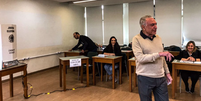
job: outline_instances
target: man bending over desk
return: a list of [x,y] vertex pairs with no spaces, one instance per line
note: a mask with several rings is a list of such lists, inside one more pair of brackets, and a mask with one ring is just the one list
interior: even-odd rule
[[78,32],[74,32],[73,35],[75,39],[79,39],[78,44],[70,50],[70,51],[78,49],[78,47],[81,43],[83,45],[82,52],[83,53],[86,51],[84,50],[88,50],[88,52],[97,52],[97,48],[98,48],[95,44],[89,37],[82,35],[81,36]]

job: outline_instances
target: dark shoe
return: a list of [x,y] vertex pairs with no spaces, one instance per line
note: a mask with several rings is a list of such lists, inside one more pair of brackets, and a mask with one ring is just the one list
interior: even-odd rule
[[189,90],[188,85],[185,89],[188,94],[189,92]]
[[193,94],[194,92],[195,91],[191,92],[193,91],[189,91],[190,94]]
[[[83,74],[86,74],[86,71],[84,71]],[[90,74],[93,72],[89,71],[89,75]]]
[[110,74],[109,76],[109,81],[113,80],[112,79],[112,76]]
[[190,91],[186,91],[186,93],[190,93]]
[[119,82],[118,81],[118,80],[115,76],[115,83]]
[[191,90],[189,91],[192,95],[194,93],[194,89],[192,87]]
[[100,76],[98,72],[96,75],[96,76]]
[[84,71],[83,74],[86,74],[86,71]]

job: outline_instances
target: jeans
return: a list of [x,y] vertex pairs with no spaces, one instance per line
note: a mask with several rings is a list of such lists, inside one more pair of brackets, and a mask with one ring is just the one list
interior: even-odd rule
[[[108,75],[112,75],[112,64],[105,64],[104,67],[106,71],[108,74]],[[119,64],[115,64],[115,69],[119,67]]]

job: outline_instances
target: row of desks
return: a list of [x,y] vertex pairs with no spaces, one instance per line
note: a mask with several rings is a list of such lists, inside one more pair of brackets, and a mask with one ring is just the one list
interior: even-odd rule
[[[59,59],[60,63],[60,67],[59,65],[60,71],[60,86],[61,88],[63,83],[63,89],[65,92],[66,88],[66,66],[70,64],[69,63],[70,59],[75,59],[80,58],[82,63],[81,68],[81,83],[83,83],[83,64],[86,64],[86,75],[87,81],[86,86],[89,86],[89,66],[88,68],[89,62],[89,58],[85,56],[73,56],[69,57],[62,57]],[[107,63],[112,64],[113,68],[113,75],[112,73],[113,81],[112,88],[115,88],[115,80],[114,82],[115,74],[115,68],[114,70],[115,63],[119,63],[120,67],[119,65],[119,71],[120,69],[119,74],[120,74],[119,77],[119,82],[121,85],[121,72],[122,68],[121,66],[122,62],[121,60],[122,56],[114,56],[102,57],[94,56],[93,58],[93,85],[96,85],[96,79],[95,70],[95,66],[94,64],[97,63],[101,63],[101,80],[102,82],[103,74],[103,68],[102,64],[105,63]]]
[[[94,58],[93,56],[93,85],[96,85],[95,67],[94,66],[95,62],[97,62],[101,63],[101,82],[102,80],[102,72],[103,70],[102,63],[109,63],[113,65],[113,74],[116,74],[115,73],[114,68],[114,64],[118,62],[121,64],[121,58],[119,57],[106,57],[104,58],[95,56]],[[128,59],[129,63],[128,61],[129,67],[129,91],[132,91],[132,78],[131,73],[132,75],[132,68],[130,67],[134,66],[134,67],[136,66],[135,62],[135,58],[134,57],[130,59]],[[65,56],[73,56],[80,55],[82,54],[78,51],[72,51],[70,52],[65,52]],[[137,76],[138,75],[134,74],[134,86],[135,88],[137,85]],[[126,57],[129,58],[129,56],[133,54],[132,51],[121,51],[127,53],[128,56]],[[180,53],[176,51],[168,51],[171,53],[175,56],[176,56]],[[120,83],[119,81],[120,85],[122,83],[121,80],[121,72],[122,68],[120,64],[120,72],[119,79]],[[113,83],[112,88],[115,88],[114,77],[114,75],[112,77],[113,77],[113,81],[112,81]],[[90,86],[88,85],[89,83],[88,72],[87,75],[87,86]],[[61,85],[61,77],[62,79],[61,75],[60,76],[60,87]],[[81,73],[81,83],[82,81],[83,83],[82,78],[83,78],[82,75]],[[82,68],[84,67],[81,67],[81,72],[82,74]],[[87,73],[88,71],[88,66],[87,68]],[[134,73],[135,73],[135,67],[134,69]],[[64,72],[66,70],[63,70],[63,74]],[[63,89],[65,90],[66,88],[64,87]],[[61,69],[60,70],[60,74],[61,74]],[[174,83],[174,82],[173,80],[173,85]],[[174,78],[175,81],[176,79]],[[176,92],[171,92],[174,93]],[[65,80],[64,78],[63,80]],[[61,62],[61,59],[60,60]],[[174,99],[174,96],[173,97]]]
[[[62,87],[62,83],[64,92],[66,89],[66,81],[65,83],[66,78],[65,73],[66,69],[65,66],[68,65],[69,65],[69,61],[70,57],[65,57],[67,56],[79,56],[73,58],[82,58],[82,64],[86,64],[87,78],[87,84],[85,85],[89,86],[89,70],[88,63],[89,65],[88,57],[80,56],[78,55],[84,55],[79,51],[72,51],[70,52],[64,52],[64,57],[60,58],[60,67],[59,65],[60,71],[60,87]],[[27,65],[25,64],[20,64],[7,69],[5,69],[0,71],[0,101],[4,100],[3,99],[2,90],[2,81],[1,79],[3,76],[10,75],[10,80],[9,78],[10,84],[10,96],[13,97],[13,73],[19,72],[22,71],[24,72],[23,76],[24,88],[24,96],[27,97],[28,97],[27,90],[27,70]],[[176,84],[177,70],[186,70],[197,71],[201,71],[200,67],[201,65],[201,64],[192,64],[180,63],[177,61],[178,62],[173,62],[173,71],[172,78],[173,76],[172,93],[172,97],[175,98]],[[114,70],[114,64],[118,62],[120,63],[119,83],[121,84],[121,69],[122,71],[121,62],[121,56],[119,57],[109,57],[103,58],[95,56],[94,58],[93,56],[93,66],[97,62],[101,63],[101,82],[102,80],[102,72],[103,70],[102,63],[110,63],[113,65],[113,71]],[[131,66],[133,66],[135,67],[135,59],[133,58],[129,59],[130,56],[134,56],[133,55],[132,51],[124,50],[122,52],[126,53],[129,65],[129,91],[132,91],[132,85]],[[95,86],[96,84],[95,67],[93,67],[93,83]],[[83,82],[83,66],[81,66],[81,82]],[[134,87],[136,87],[137,83],[136,84],[137,78],[136,80],[137,76],[135,73],[134,78]],[[179,54],[179,52],[172,51],[169,52],[171,53],[175,56]],[[113,76],[112,87],[113,88],[115,88],[114,75]],[[115,74],[115,71],[112,73]],[[62,66],[63,64],[63,68]],[[135,72],[135,68],[134,69]],[[192,68],[189,68],[190,67]],[[63,80],[63,83],[62,82]]]

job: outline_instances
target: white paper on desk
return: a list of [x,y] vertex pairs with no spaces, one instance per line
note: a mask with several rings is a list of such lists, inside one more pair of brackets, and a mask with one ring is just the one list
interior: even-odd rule
[[81,58],[77,58],[79,59],[70,59],[70,67],[80,67],[81,65]]
[[180,60],[180,62],[187,63],[193,63],[193,61],[186,61]]
[[109,55],[102,54],[98,54],[98,57],[105,57]]
[[200,61],[196,61],[193,63],[197,64],[201,64],[201,62]]

